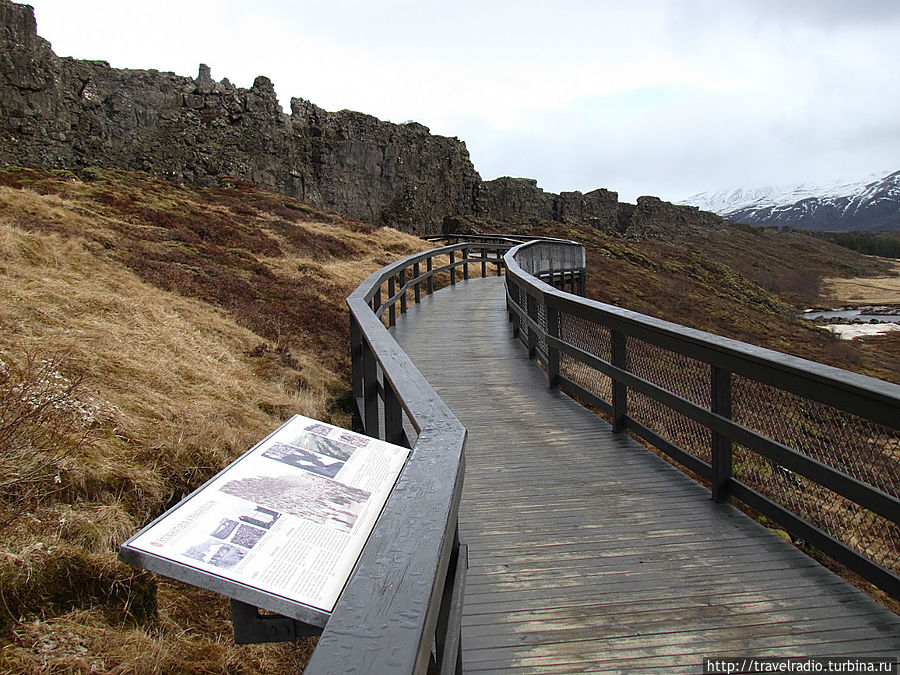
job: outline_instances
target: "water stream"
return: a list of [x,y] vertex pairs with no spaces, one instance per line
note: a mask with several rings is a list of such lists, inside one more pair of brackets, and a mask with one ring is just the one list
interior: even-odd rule
[[[810,310],[800,314],[801,318],[819,323],[827,322],[832,319],[842,319],[849,323],[857,321],[864,323],[900,323],[900,313],[897,309],[884,307],[863,307],[850,309],[832,310]],[[882,313],[882,311],[891,312],[893,313]]]
[[857,337],[880,334],[900,329],[900,307],[894,306],[863,306],[856,308],[848,308],[829,310],[808,310],[799,315],[802,319],[811,321],[830,330],[842,339],[853,339]]

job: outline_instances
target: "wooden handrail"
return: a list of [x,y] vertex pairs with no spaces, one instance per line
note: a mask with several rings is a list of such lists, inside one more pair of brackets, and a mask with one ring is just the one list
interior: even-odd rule
[[[514,332],[547,367],[550,383],[611,414],[615,431],[632,431],[711,482],[713,498],[721,502],[735,496],[897,597],[898,575],[744,480],[738,472],[743,456],[735,458],[736,444],[777,469],[833,491],[896,528],[900,503],[895,492],[886,491],[764,433],[736,415],[743,405],[734,398],[746,382],[794,397],[788,403],[805,402],[855,416],[895,435],[900,418],[900,387],[578,297],[584,288],[584,250],[572,242],[546,239],[523,244],[506,236],[456,238],[456,243],[407,257],[374,273],[349,296],[355,425],[370,435],[413,447],[411,454],[331,616],[305,672],[310,675],[350,671],[361,673],[423,673],[431,667],[448,674],[460,669],[460,616],[466,566],[466,547],[458,538],[457,518],[463,480],[466,431],[403,352],[386,327],[406,310],[410,292],[415,303],[461,270],[466,279],[473,264],[486,276],[488,264],[506,270],[507,301]],[[704,455],[629,407],[629,397],[640,395],[671,417],[679,416],[707,431],[710,446]],[[653,350],[660,367],[703,370],[702,396],[667,387],[653,372],[639,372],[640,350]],[[604,336],[601,349],[573,337],[573,326]],[[596,375],[579,381],[573,371],[573,363],[590,369]],[[608,377],[607,398],[595,385]],[[672,366],[671,355],[684,360]]]
[[[464,453],[466,430],[421,375],[384,325],[384,316],[392,326],[398,310],[405,313],[410,290],[415,303],[437,288],[436,277],[462,269],[466,279],[471,265],[478,266],[485,277],[490,264],[501,274],[504,253],[516,242],[489,241],[460,243],[409,256],[371,274],[349,297],[353,393],[358,407],[354,425],[369,435],[408,446],[413,435],[412,452],[345,587],[304,672],[310,675],[343,672],[378,675],[385,673],[425,673],[431,663],[443,673],[456,673],[460,659],[461,607],[467,561],[466,547],[458,538],[457,519],[465,466]],[[450,264],[434,263],[439,256],[450,256]],[[457,251],[463,251],[462,259],[454,258]]]
[[[891,594],[900,598],[900,554],[890,546],[870,556],[870,543],[839,536],[840,524],[816,522],[814,512],[832,494],[844,500],[833,508],[851,510],[873,522],[871,536],[900,541],[900,460],[895,456],[900,444],[900,386],[564,293],[536,277],[570,253],[570,245],[535,241],[515,247],[505,255],[508,305],[516,332],[532,354],[547,364],[550,383],[611,415],[614,431],[631,431],[709,481],[715,501],[727,501],[732,495]],[[886,468],[880,485],[865,480],[875,469],[846,466],[861,459],[824,447],[828,433],[858,434],[857,447],[874,446],[872,461]],[[768,473],[795,482],[796,497],[779,496],[780,485],[767,485],[762,478]],[[747,399],[771,412],[764,423],[756,420]],[[636,395],[642,396],[642,413],[631,412],[628,402]],[[790,444],[792,438],[817,445],[816,453]],[[594,375],[577,377],[575,363],[587,367]],[[698,433],[678,429],[672,420],[683,420]],[[687,443],[691,434],[708,438],[708,443]]]

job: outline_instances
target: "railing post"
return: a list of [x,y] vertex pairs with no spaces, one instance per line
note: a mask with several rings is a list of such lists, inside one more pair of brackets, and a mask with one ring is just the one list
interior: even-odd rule
[[450,275],[450,284],[455,286],[456,280],[455,255],[455,251],[449,251]]
[[392,274],[388,280],[388,297],[387,301],[390,303],[388,308],[389,318],[389,326],[395,326],[396,320],[396,303],[392,300],[395,293],[395,282],[394,277]]
[[436,661],[428,672],[438,672],[442,674],[462,674],[461,634],[461,613],[468,563],[467,546],[459,542],[457,525],[451,549],[450,562],[446,579],[444,585],[440,611],[435,632],[435,651]]
[[352,371],[352,385],[354,397],[358,398],[363,396],[362,348],[362,342],[361,331],[355,317],[351,313],[350,320],[351,369]]
[[469,259],[469,249],[465,247],[462,251],[462,258],[464,263],[463,266],[463,279],[468,281],[469,277],[468,261]]
[[[612,384],[612,401],[613,433],[619,433],[625,431],[628,411],[627,402],[627,386],[614,378]],[[611,330],[611,360],[613,366],[622,370],[626,370],[627,360],[625,335],[619,331]]]
[[[537,335],[536,331],[529,322],[528,331],[528,353],[529,359],[534,359],[536,355],[537,343]],[[527,302],[526,303],[528,317],[533,321],[536,322],[538,318],[537,303],[536,298],[526,291]]]
[[[548,360],[548,371],[549,387],[554,388],[559,386],[560,366],[560,358],[559,349],[551,344],[549,338],[547,342]],[[560,334],[560,314],[557,309],[547,305],[546,308],[548,337],[550,337],[558,339]]]
[[384,387],[384,440],[392,444],[406,446],[404,436],[402,407],[399,399],[391,384],[385,378]]
[[362,360],[363,382],[364,431],[366,435],[376,438],[380,438],[379,421],[378,370],[376,358],[369,345],[363,341],[362,346]]
[[509,290],[507,301],[508,318],[512,325],[514,339],[519,337],[519,317],[517,312],[513,309],[513,305],[517,304],[515,300],[511,297],[515,292],[515,297],[518,298],[518,289],[512,279],[512,276],[507,276],[506,283]]
[[378,315],[378,311],[380,307],[381,303],[381,291],[380,286],[375,292],[372,299],[372,309],[374,314]]
[[[402,314],[406,313],[407,309],[407,303],[406,290],[404,289],[401,296],[400,301],[400,313]],[[402,290],[405,287],[406,281],[406,268],[402,268],[399,273],[399,285]]]
[[429,257],[426,261],[426,271],[428,275],[426,282],[426,290],[429,295],[433,294],[433,278],[432,274],[433,266],[433,258]]
[[362,341],[361,330],[355,317],[351,312],[350,317],[351,374],[353,398],[352,413],[352,424],[354,431],[362,431],[362,422],[358,402],[364,395]]
[[[713,430],[712,439],[712,499],[718,503],[726,503],[730,501],[730,483],[732,474],[733,446],[732,439]],[[712,365],[711,370],[711,408],[712,412],[727,418],[731,419],[731,372]]]
[[496,276],[502,276],[502,255],[499,249],[496,252]]
[[488,249],[482,247],[481,252],[481,277],[486,279],[487,273],[487,257]]
[[414,303],[417,304],[420,302],[421,298],[420,282],[418,280],[420,273],[420,266],[419,262],[415,262],[413,266],[413,275],[417,280],[414,286]]

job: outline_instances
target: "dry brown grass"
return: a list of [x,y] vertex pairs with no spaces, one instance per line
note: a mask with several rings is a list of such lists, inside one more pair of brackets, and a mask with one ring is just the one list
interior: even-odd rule
[[894,274],[890,276],[843,278],[829,278],[824,280],[825,289],[823,295],[824,299],[835,305],[900,305],[900,262],[886,260],[885,263],[890,264],[894,270]]
[[[30,370],[33,387],[53,386],[71,423],[57,423],[56,443],[40,445],[37,426],[1,447],[6,462],[21,468],[23,456],[35,460],[35,491],[26,498],[11,485],[0,486],[0,563],[0,672],[298,672],[312,644],[234,646],[226,599],[131,568],[116,561],[116,547],[144,523],[199,485],[295,412],[347,425],[347,365],[345,295],[375,268],[428,245],[409,236],[324,214],[245,184],[214,191],[190,191],[137,173],[95,172],[91,181],[72,181],[45,172],[0,172],[0,357],[15,378]],[[59,379],[38,367],[45,360]]]

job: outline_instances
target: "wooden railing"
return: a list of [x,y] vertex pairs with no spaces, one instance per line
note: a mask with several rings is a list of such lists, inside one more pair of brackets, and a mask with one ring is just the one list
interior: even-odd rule
[[504,252],[517,242],[489,237],[447,246],[405,258],[374,273],[349,296],[353,390],[358,410],[353,423],[368,435],[413,448],[410,457],[336,605],[305,671],[309,675],[350,672],[377,675],[388,673],[461,672],[460,647],[461,611],[468,551],[458,538],[457,519],[464,473],[464,445],[467,432],[403,352],[384,325],[393,325],[397,314],[441,286],[475,275],[502,274]]
[[550,277],[575,255],[572,245],[544,241],[522,244],[505,254],[508,307],[516,335],[546,366],[550,383],[610,416],[614,432],[630,431],[710,483],[713,500],[724,502],[733,496],[789,532],[898,598],[900,591],[900,386],[714,335],[562,292],[535,277]]
[[584,288],[584,250],[571,242],[547,239],[523,244],[511,237],[441,236],[454,244],[405,258],[371,275],[349,298],[356,426],[369,434],[413,449],[307,666],[306,674],[461,672],[460,628],[467,559],[465,543],[459,541],[457,519],[464,473],[465,430],[386,330],[406,308],[441,287],[475,275],[501,274],[506,267],[507,303],[515,334],[546,367],[550,383],[609,414],[616,432],[632,431],[710,483],[714,500],[737,498],[895,596],[900,598],[900,499],[900,387],[578,297]]

